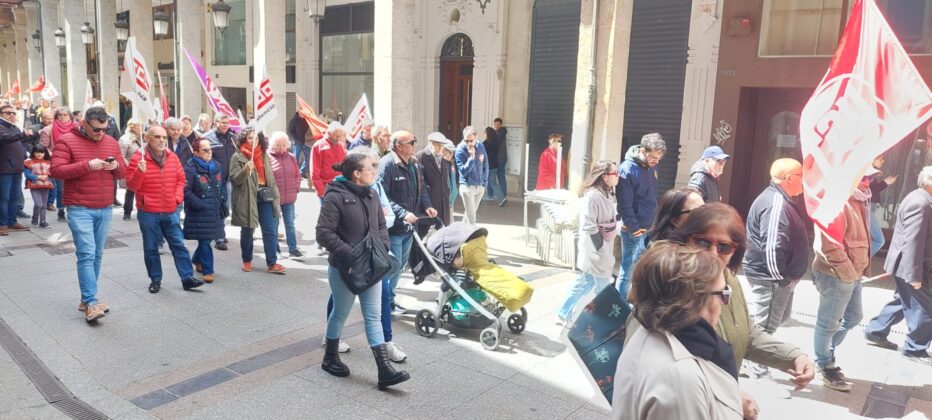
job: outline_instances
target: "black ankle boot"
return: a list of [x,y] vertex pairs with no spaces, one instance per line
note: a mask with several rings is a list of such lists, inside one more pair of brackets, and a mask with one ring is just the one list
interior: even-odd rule
[[408,380],[411,376],[405,371],[396,371],[388,359],[386,343],[380,345],[371,347],[375,358],[378,370],[378,386],[379,390],[384,390],[388,387]]
[[340,359],[338,351],[340,339],[328,339],[326,341],[326,348],[324,358],[321,365],[322,369],[335,376],[340,377],[345,377],[350,375],[350,371],[347,365],[343,363]]

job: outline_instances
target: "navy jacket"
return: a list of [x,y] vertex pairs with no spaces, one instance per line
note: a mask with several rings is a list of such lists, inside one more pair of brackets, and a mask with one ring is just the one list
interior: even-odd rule
[[744,273],[749,278],[760,280],[768,280],[786,283],[801,278],[809,266],[809,251],[812,247],[808,237],[806,223],[794,200],[787,196],[778,185],[771,183],[755,200],[750,208],[746,223],[747,237],[747,249],[743,262]]
[[23,163],[26,157],[26,151],[24,142],[29,141],[36,136],[35,132],[33,136],[28,136],[17,127],[5,120],[0,120],[0,174],[11,174],[22,173],[24,169]]
[[657,204],[657,171],[642,161],[639,154],[641,145],[630,146],[624,162],[618,166],[619,182],[616,187],[617,207],[618,216],[627,231],[633,233],[641,229],[651,229]]
[[[482,143],[476,143],[476,150],[474,158],[470,158],[465,141],[461,143],[456,149],[454,156],[459,175],[459,182],[461,185],[474,186],[487,186],[489,170],[489,157]],[[481,162],[478,156],[485,156]]]
[[194,159],[190,159],[184,167],[186,182],[184,190],[184,204],[185,214],[183,230],[185,239],[192,240],[209,240],[222,238],[224,233],[224,220],[221,216],[220,206],[224,204],[227,192],[221,165],[215,161],[209,162],[209,171],[195,163]]
[[392,152],[382,158],[380,162],[381,171],[377,182],[381,182],[392,209],[396,217],[394,224],[388,228],[388,234],[403,234],[409,231],[410,226],[406,226],[404,218],[409,212],[418,215],[423,215],[427,209],[433,207],[430,200],[428,188],[423,177],[423,173],[418,167],[417,160],[412,156],[407,165],[397,160],[396,153]]
[[229,177],[231,157],[238,151],[235,141],[236,134],[232,130],[228,130],[225,134],[221,134],[213,129],[203,135],[210,142],[213,153],[212,158],[220,164],[223,169],[223,175],[225,183]]

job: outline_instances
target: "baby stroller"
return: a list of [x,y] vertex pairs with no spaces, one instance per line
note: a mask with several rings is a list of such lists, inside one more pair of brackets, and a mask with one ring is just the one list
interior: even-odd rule
[[524,331],[527,320],[527,311],[523,306],[530,301],[533,289],[519,278],[488,260],[486,242],[488,233],[486,229],[463,223],[454,223],[436,231],[425,240],[415,231],[414,239],[424,256],[422,263],[412,269],[416,278],[423,278],[435,272],[443,280],[436,307],[420,310],[415,317],[415,326],[418,333],[425,337],[432,337],[445,324],[464,329],[482,329],[479,337],[481,345],[490,351],[498,347],[502,328],[500,317],[507,309],[511,314],[507,319],[507,327],[516,334]]

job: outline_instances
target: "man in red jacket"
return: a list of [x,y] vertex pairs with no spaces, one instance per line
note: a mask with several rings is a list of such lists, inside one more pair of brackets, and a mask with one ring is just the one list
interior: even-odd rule
[[328,128],[327,134],[326,138],[314,144],[312,151],[312,179],[317,195],[322,199],[326,190],[326,186],[341,173],[332,169],[332,165],[336,163],[342,162],[346,155],[347,150],[346,139],[346,133],[342,125],[338,122],[332,122]]
[[71,130],[58,138],[51,164],[51,176],[64,182],[63,204],[68,208],[68,223],[72,233],[76,250],[78,278],[81,292],[81,302],[78,309],[84,312],[87,322],[95,321],[109,311],[108,307],[97,300],[97,283],[100,273],[103,251],[108,234],[112,215],[112,187],[114,180],[124,178],[126,170],[117,141],[106,134],[109,116],[103,107],[90,107],[85,112],[85,119]]
[[126,179],[128,189],[136,193],[137,218],[143,238],[144,260],[150,282],[148,292],[157,294],[161,288],[162,272],[159,251],[159,239],[164,238],[168,243],[184,290],[190,290],[202,286],[204,282],[194,278],[192,262],[188,251],[184,244],[178,208],[183,201],[186,179],[181,161],[167,146],[168,137],[165,129],[159,126],[151,126],[144,135],[147,145],[134,155],[130,161]]

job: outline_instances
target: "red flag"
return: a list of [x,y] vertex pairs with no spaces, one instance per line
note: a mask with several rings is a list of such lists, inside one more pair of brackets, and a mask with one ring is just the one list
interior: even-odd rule
[[45,81],[44,76],[39,76],[39,78],[35,81],[33,85],[30,89],[29,91],[32,92],[41,92],[45,87]]
[[840,219],[844,206],[865,170],[874,158],[890,148],[932,116],[932,94],[884,18],[872,0],[857,0],[828,71],[804,108],[800,118],[800,132],[803,157],[803,182],[806,207],[817,228],[832,240],[842,243],[844,233]]
[[163,119],[169,119],[169,106],[168,102],[167,97],[164,90],[164,84],[161,77],[160,71],[157,71],[157,75],[159,83],[160,95],[160,99],[163,117]]
[[297,106],[296,110],[307,122],[312,133],[312,137],[315,141],[321,139],[329,126],[329,125],[318,117],[314,109],[298,95],[296,93]]
[[21,92],[19,80],[18,79],[13,82],[13,83],[10,88],[10,89],[3,95],[8,97],[11,96],[15,96],[20,94]]

